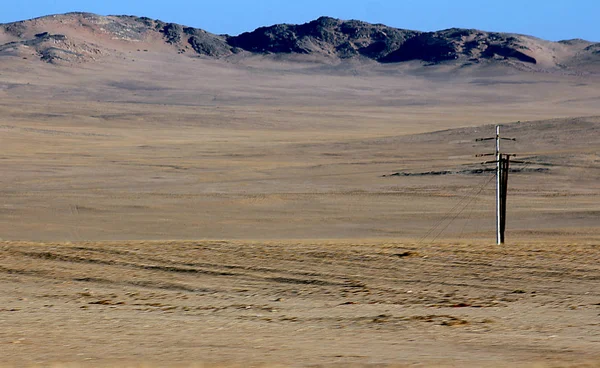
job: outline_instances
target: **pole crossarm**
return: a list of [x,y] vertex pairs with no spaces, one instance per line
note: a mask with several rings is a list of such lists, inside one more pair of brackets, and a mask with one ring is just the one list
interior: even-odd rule
[[[488,138],[479,138],[475,140],[476,142],[483,141],[496,140],[496,137],[490,137]],[[501,137],[498,139],[502,140],[513,141],[517,141],[517,139],[515,138],[507,138]]]
[[[513,163],[522,164],[537,164],[539,163],[530,162],[526,161],[512,160],[509,162]],[[487,161],[479,163],[482,165],[491,164],[497,164],[497,161],[495,160],[493,161]],[[539,165],[544,165],[542,164],[541,164]]]

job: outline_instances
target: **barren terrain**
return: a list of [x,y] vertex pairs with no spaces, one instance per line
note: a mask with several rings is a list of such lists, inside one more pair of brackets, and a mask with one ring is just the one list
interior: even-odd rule
[[[358,56],[344,60],[312,54],[242,52],[218,59],[178,53],[157,33],[140,40],[110,37],[103,22],[80,27],[81,15],[23,23],[0,35],[0,43],[18,42],[0,51],[0,366],[71,364],[78,366],[152,365],[385,366],[596,366],[600,364],[599,289],[600,199],[600,83],[598,55],[586,41],[545,44],[534,52],[538,64],[495,58],[480,63],[411,61],[389,64]],[[509,181],[507,246],[494,246],[494,173],[475,155],[493,152],[493,142],[475,140],[494,135],[494,124],[502,124],[502,134],[518,141],[502,141],[502,151],[517,155]],[[42,56],[56,45],[85,56],[50,62]],[[560,65],[568,49],[586,46],[589,52]],[[36,33],[66,34],[66,40]]]
[[68,245],[7,242],[0,245],[0,308],[2,361],[24,367],[51,362],[68,363],[78,366],[109,366],[143,362],[155,366],[205,364],[288,366],[423,366],[521,367],[596,366],[600,361],[598,349],[600,300],[598,243],[521,242],[497,248],[487,243],[461,243],[427,244],[346,240],[311,242],[241,242],[237,241],[77,243]]
[[251,58],[238,64],[183,58],[179,59],[143,53],[144,58],[129,64],[94,65],[87,68],[64,68],[39,63],[27,71],[28,64],[13,67],[24,72],[3,71],[4,96],[0,101],[1,163],[3,168],[1,238],[52,241],[147,239],[250,239],[384,237],[419,238],[465,198],[478,194],[457,220],[475,219],[453,233],[452,225],[444,236],[459,235],[462,229],[470,237],[489,237],[493,227],[493,182],[478,192],[486,180],[481,174],[410,177],[382,177],[399,171],[418,172],[483,168],[477,154],[493,152],[493,142],[475,143],[475,139],[494,135],[493,123],[507,123],[502,132],[519,140],[504,144],[505,151],[547,166],[529,165],[529,169],[545,168],[549,171],[516,173],[511,180],[509,228],[513,231],[561,230],[570,234],[597,228],[598,200],[599,95],[596,78],[523,73],[504,68],[462,70],[437,68],[419,72],[418,65],[389,66],[357,65],[355,75],[335,75],[353,69],[352,65],[333,66],[278,62]]

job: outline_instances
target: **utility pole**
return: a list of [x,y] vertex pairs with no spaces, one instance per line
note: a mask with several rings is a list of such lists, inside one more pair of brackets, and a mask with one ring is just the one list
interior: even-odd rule
[[501,211],[502,203],[501,197],[502,183],[501,177],[502,161],[502,156],[500,152],[500,125],[496,125],[496,148],[495,152],[497,169],[496,170],[496,222],[497,244],[500,245],[504,243],[503,234],[501,227],[502,217],[502,209]]
[[500,245],[504,244],[505,240],[506,219],[508,179],[510,160],[510,154],[502,155],[500,148],[500,144],[501,140],[506,140],[517,141],[513,138],[502,138],[500,135],[500,124],[496,128],[496,134],[495,138],[489,138],[477,139],[477,141],[484,141],[496,139],[496,147],[495,154],[488,154],[476,155],[478,157],[495,155],[496,161],[483,162],[486,164],[496,163],[496,234],[497,244]]

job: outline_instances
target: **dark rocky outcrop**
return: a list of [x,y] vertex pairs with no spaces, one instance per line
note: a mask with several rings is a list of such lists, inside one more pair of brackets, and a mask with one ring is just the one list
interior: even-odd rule
[[22,37],[25,32],[27,31],[27,27],[25,23],[26,22],[21,21],[17,22],[3,25],[4,31],[6,33],[16,37]]
[[487,57],[493,57],[497,55],[506,58],[514,58],[523,62],[535,64],[537,63],[536,59],[532,57],[527,55],[515,48],[507,45],[496,44],[494,45],[489,45],[485,50],[483,55]]
[[264,53],[306,53],[310,52],[301,43],[294,31],[295,26],[283,25],[276,25],[276,26],[260,28],[253,32],[248,33],[244,33],[236,37],[230,37],[228,40],[229,44],[246,50],[251,52]]
[[163,33],[167,43],[174,44],[175,44],[181,41],[181,35],[183,31],[183,27],[181,25],[172,23],[168,23],[162,28],[161,32]]
[[173,45],[185,46],[185,44],[189,45],[197,54],[213,57],[220,57],[229,55],[233,52],[231,47],[227,42],[225,37],[212,34],[200,29],[189,27],[184,27],[180,25],[172,23],[164,24],[157,20],[160,31],[164,35],[166,42]]
[[361,56],[387,63],[391,63],[418,60],[437,63],[451,60],[481,58],[490,59],[498,56],[535,64],[537,60],[523,52],[528,49],[521,44],[518,38],[510,35],[465,29],[452,29],[435,32],[422,32],[392,28],[378,24],[371,24],[355,20],[345,21],[326,17],[322,17],[314,21],[300,25],[283,24],[260,28],[234,37],[229,37],[228,42],[232,45],[254,53],[281,53],[320,54],[342,58]]
[[35,35],[35,38],[31,39],[26,39],[22,41],[17,41],[8,43],[0,46],[0,52],[6,49],[13,48],[19,46],[23,46],[34,47],[38,46],[48,41],[63,41],[67,40],[67,36],[60,34],[51,34],[47,32],[43,32]]
[[430,62],[439,62],[449,60],[454,60],[458,58],[456,47],[451,41],[435,33],[426,33],[416,36],[406,41],[395,51],[380,59],[383,62],[400,62],[412,60],[420,60]]
[[590,53],[596,54],[600,54],[600,43],[595,43],[585,48],[585,51],[592,52]]
[[53,47],[48,47],[50,48],[45,48],[39,52],[41,60],[50,63],[55,63],[58,61],[70,61],[71,58],[78,58],[82,56],[81,54],[75,52],[70,50]]
[[65,35],[61,34],[52,34],[48,32],[42,32],[35,34],[33,38],[27,38],[23,37],[23,40],[6,43],[0,46],[0,52],[7,52],[12,55],[19,50],[24,51],[26,46],[26,52],[34,51],[41,60],[51,64],[62,63],[81,62],[92,59],[102,51],[85,43],[75,43]]
[[187,41],[194,51],[199,54],[214,57],[218,57],[228,55],[235,51],[231,47],[225,40],[214,36],[209,34],[195,34],[188,38],[188,41]]
[[358,21],[342,21],[334,18],[322,17],[314,21],[300,25],[291,25],[283,24],[259,28],[252,32],[248,32],[228,39],[228,42],[232,45],[251,52],[260,53],[291,53],[310,54],[315,53],[343,58],[362,56],[378,60],[384,57],[398,48],[408,39],[415,36],[418,32],[397,29],[381,25],[375,25]]

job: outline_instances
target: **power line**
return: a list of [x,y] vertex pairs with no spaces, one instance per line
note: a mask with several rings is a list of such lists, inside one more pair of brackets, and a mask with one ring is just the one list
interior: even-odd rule
[[490,175],[490,179],[483,185],[481,187],[477,193],[473,196],[470,199],[466,204],[448,223],[434,238],[431,242],[435,242],[444,231],[455,221],[457,217],[461,215],[464,211],[477,197],[491,182],[495,177]]
[[479,195],[477,195],[472,206],[470,206],[470,209],[465,220],[459,236],[459,239],[462,239],[464,233],[467,227],[467,226],[471,220],[474,213],[475,208],[477,204],[478,198],[479,200]]
[[[480,186],[476,186],[472,191],[462,198],[448,211],[446,213],[441,220],[440,220],[420,239],[418,243],[420,244],[426,240],[430,235],[436,231],[438,227],[442,225],[464,202],[469,200],[478,189],[480,194],[483,189],[479,189]],[[484,185],[484,187],[489,184],[490,178]],[[493,179],[493,175],[491,178]]]

